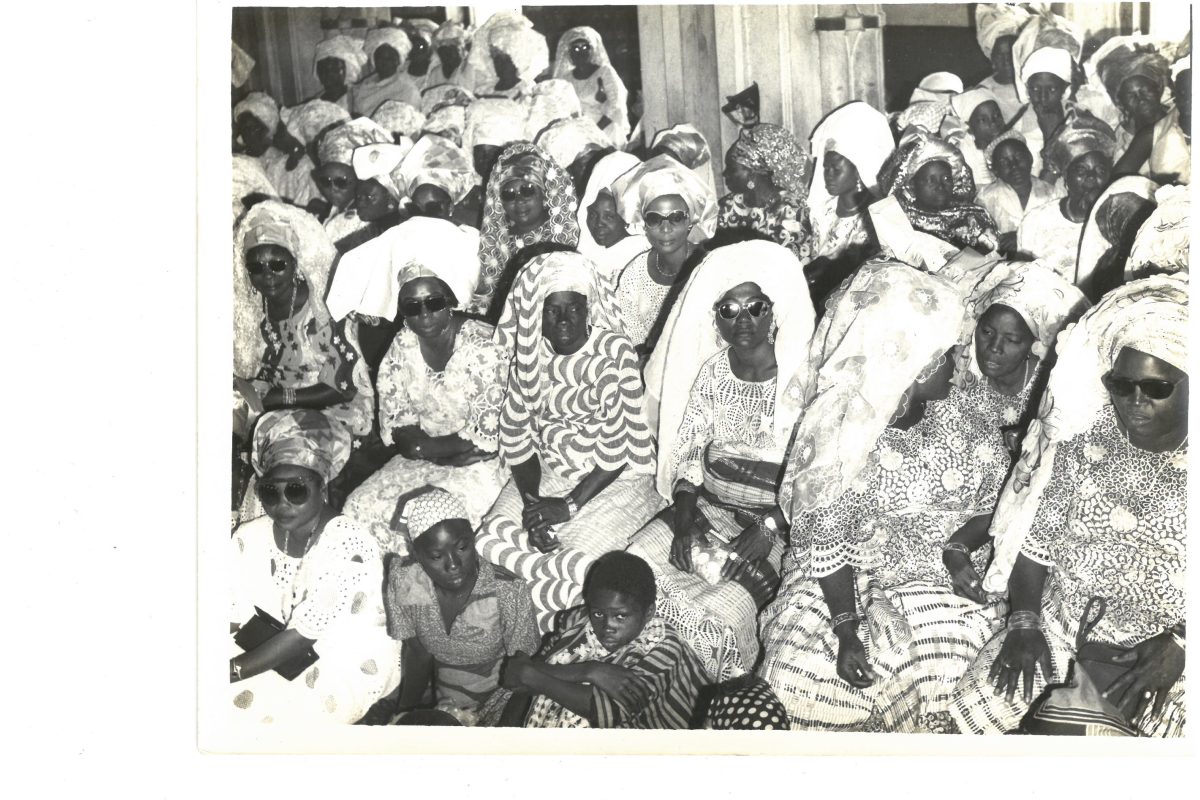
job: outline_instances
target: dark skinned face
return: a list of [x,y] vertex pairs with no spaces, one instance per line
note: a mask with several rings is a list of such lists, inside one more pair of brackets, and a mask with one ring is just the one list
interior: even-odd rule
[[395,75],[401,63],[401,59],[398,52],[394,48],[386,44],[378,46],[374,52],[372,58],[376,74],[381,78],[389,78]]
[[311,172],[318,189],[324,198],[334,207],[343,210],[349,207],[355,199],[358,181],[353,168],[348,165],[334,162],[323,164]]
[[[402,286],[399,294],[398,305],[406,327],[419,337],[425,339],[435,338],[445,332],[451,322],[452,317],[451,308],[454,302],[453,294],[445,283],[434,277],[423,277],[408,281]],[[448,301],[446,307],[439,311],[430,311],[422,301],[419,313],[411,316],[403,312],[408,301],[416,300],[423,301],[435,297],[443,298]]]
[[592,64],[593,52],[591,45],[586,39],[577,39],[570,44],[568,50],[568,55],[572,63],[576,67],[584,67]]
[[296,259],[285,247],[273,244],[263,244],[251,248],[245,255],[245,263],[251,285],[267,300],[279,300],[291,294],[295,281]]
[[456,519],[441,522],[419,536],[413,544],[412,554],[437,588],[452,593],[460,592],[474,585],[478,573],[479,563],[475,545],[474,534],[468,521]]
[[998,82],[1002,84],[1011,84],[1015,77],[1015,72],[1012,54],[1012,47],[1016,40],[1016,36],[1005,36],[997,39],[994,44],[991,56],[993,74]]
[[972,113],[969,118],[968,125],[977,147],[983,149],[1003,131],[1006,123],[998,104],[994,101],[988,101],[979,105]]
[[649,213],[655,213],[667,217],[674,213],[682,212],[682,221],[677,224],[665,218],[658,226],[651,226],[648,221],[645,226],[645,234],[651,246],[659,255],[674,253],[687,246],[690,224],[689,209],[683,198],[678,195],[664,195],[653,200],[643,209],[643,218]]
[[358,216],[363,220],[369,222],[381,219],[396,209],[396,203],[388,191],[374,178],[358,182],[356,190],[356,205]]
[[1166,399],[1156,400],[1149,397],[1137,386],[1131,395],[1123,396],[1109,393],[1116,413],[1134,445],[1147,449],[1160,450],[1169,449],[1186,435],[1188,424],[1188,412],[1189,384],[1186,373],[1155,357],[1134,349],[1126,347],[1121,350],[1109,374],[1112,378],[1122,378],[1134,381],[1153,380],[1167,381],[1176,384],[1173,392]]
[[[289,464],[279,464],[266,472],[257,483],[261,487],[272,483],[279,491],[267,495],[276,499],[272,502],[264,504],[264,511],[278,527],[286,531],[307,530],[314,524],[314,520],[320,515],[325,505],[323,493],[324,485],[320,475],[307,468]],[[287,484],[303,484],[308,490],[306,502],[294,504],[287,499]]]
[[1155,121],[1161,109],[1162,89],[1150,79],[1140,74],[1126,79],[1121,84],[1117,93],[1117,104],[1133,123],[1135,131]]
[[430,43],[422,36],[411,31],[406,31],[413,46],[409,55],[409,65],[408,72],[412,75],[423,75],[427,72],[432,56],[432,49]]
[[1174,84],[1173,93],[1179,113],[1180,123],[1183,130],[1190,135],[1191,82],[1191,69],[1186,69],[1179,74]]
[[475,145],[472,152],[473,164],[476,172],[485,183],[495,163],[503,148],[495,145]]
[[727,153],[725,159],[725,165],[722,175],[727,188],[733,193],[743,193],[747,191],[749,182],[755,177],[755,173],[743,165],[737,162]]
[[585,596],[585,601],[592,628],[596,636],[610,653],[617,650],[633,641],[641,632],[654,613],[654,607],[646,608],[632,596],[609,589],[594,589]]
[[[736,350],[743,352],[750,352],[762,345],[768,338],[773,319],[773,310],[768,306],[758,318],[752,315],[747,306],[755,301],[764,301],[770,304],[771,300],[754,282],[747,282],[732,288],[723,294],[714,307],[714,312],[717,328],[724,340]],[[727,302],[738,303],[741,307],[740,312],[733,320],[725,319],[717,309]]]
[[822,162],[822,170],[824,183],[829,196],[840,196],[858,191],[859,172],[851,161],[835,151],[825,152]]
[[505,183],[501,189],[500,198],[507,222],[512,231],[519,234],[529,233],[550,218],[546,207],[544,194],[540,188],[533,184],[517,177]]
[[508,54],[494,49],[491,54],[495,72],[496,72],[499,84],[507,86],[515,85],[519,81],[519,77],[516,66]]
[[345,75],[346,71],[345,64],[340,58],[327,57],[318,61],[316,70],[318,79],[326,91],[336,91],[345,89]]
[[595,241],[603,247],[610,247],[627,236],[626,223],[619,215],[614,197],[608,192],[601,192],[587,210],[586,224]]
[[1027,82],[1027,88],[1030,104],[1038,116],[1058,116],[1062,114],[1062,99],[1068,87],[1068,83],[1055,75],[1043,71],[1030,76]]
[[450,44],[438,46],[436,51],[438,55],[445,74],[450,74],[460,66],[463,58],[462,53],[457,46]]
[[571,291],[561,291],[548,294],[544,300],[542,327],[543,335],[548,341],[555,352],[560,355],[569,355],[578,351],[587,340],[587,325],[588,321],[587,298],[582,294]]
[[1033,159],[1028,147],[1024,143],[1014,140],[1006,140],[995,148],[990,166],[996,177],[1012,186],[1024,186],[1031,182]]
[[1015,379],[1018,374],[1027,369],[1027,359],[1034,343],[1035,338],[1022,317],[1010,307],[1002,304],[993,304],[980,318],[974,333],[974,342],[978,364],[982,373],[991,379],[1009,382]]
[[950,166],[946,161],[935,160],[921,166],[911,180],[912,192],[917,205],[926,211],[935,212],[948,208],[953,200],[953,174]]
[[1064,179],[1068,196],[1078,210],[1089,212],[1109,182],[1112,166],[1111,159],[1099,152],[1093,151],[1078,157],[1072,161],[1065,172]]
[[255,157],[263,155],[272,145],[274,132],[269,130],[263,122],[248,112],[244,112],[236,118],[236,130],[243,144],[243,149],[246,154]]
[[429,184],[420,184],[412,191],[411,200],[415,213],[421,216],[449,219],[453,209],[452,198],[443,188]]

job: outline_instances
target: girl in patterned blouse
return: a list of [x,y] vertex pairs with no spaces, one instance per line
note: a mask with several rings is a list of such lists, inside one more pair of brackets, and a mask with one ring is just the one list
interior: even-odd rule
[[631,342],[621,333],[621,317],[612,303],[612,283],[601,279],[589,261],[579,254],[557,252],[535,257],[517,278],[495,335],[499,344],[513,354],[507,393],[500,415],[499,456],[513,475],[482,523],[479,550],[486,559],[530,581],[542,631],[550,631],[553,614],[577,603],[587,566],[608,550],[623,548],[639,525],[662,505],[653,490],[654,442],[642,408],[642,381]]
[[1187,276],[1153,276],[1116,289],[1060,337],[1059,354],[1038,419],[1025,440],[1024,453],[1004,491],[992,528],[997,538],[995,559],[985,581],[985,589],[1010,591],[1012,609],[1006,629],[988,643],[956,689],[952,713],[964,731],[999,734],[1016,728],[1030,703],[1047,684],[1064,681],[1084,607],[1093,596],[1107,599],[1107,612],[1087,638],[1126,651],[1115,660],[1127,669],[1103,694],[1127,721],[1145,735],[1174,736],[1183,734],[1188,402],[1187,350],[1188,286]]
[[996,607],[955,596],[941,562],[942,547],[954,531],[991,512],[1008,463],[1000,436],[976,415],[929,414],[926,405],[949,394],[954,347],[965,331],[963,298],[950,282],[896,262],[869,262],[834,295],[812,341],[809,373],[804,382],[809,399],[798,426],[780,493],[780,505],[791,514],[791,538],[778,597],[759,618],[765,655],[760,671],[786,707],[792,728],[825,730],[944,731],[950,726],[946,708],[954,682],[999,624]]

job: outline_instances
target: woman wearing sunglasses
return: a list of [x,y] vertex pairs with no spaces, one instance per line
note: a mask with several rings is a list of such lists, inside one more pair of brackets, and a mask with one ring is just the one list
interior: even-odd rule
[[991,591],[1009,590],[1011,609],[1005,630],[988,643],[957,687],[953,713],[962,731],[1000,734],[1017,728],[1031,701],[1048,685],[1065,681],[1084,607],[1093,596],[1107,599],[1107,612],[1086,638],[1121,652],[1113,661],[1124,670],[1111,686],[1097,686],[1121,715],[1144,735],[1174,736],[1183,734],[1188,405],[1190,385],[1187,374],[1188,277],[1161,275],[1139,280],[1115,289],[1059,337],[1058,355],[1037,425],[1031,427],[1022,456],[1000,500],[992,527],[997,552],[984,584]]
[[[499,416],[508,374],[508,357],[492,340],[493,326],[462,316],[460,297],[471,297],[478,279],[475,236],[447,221],[421,217],[408,220],[384,236],[385,251],[365,254],[372,262],[384,265],[391,288],[381,299],[393,298],[400,325],[381,363],[377,377],[379,449],[360,448],[347,471],[346,488],[352,488],[344,507],[345,513],[368,524],[388,551],[404,552],[403,542],[389,526],[400,495],[426,484],[438,486],[463,499],[472,525],[477,526],[507,480],[496,456]],[[341,266],[358,267],[357,258],[351,252]],[[384,310],[360,305],[359,313],[376,314]]]
[[[399,683],[399,646],[387,633],[382,594],[382,559],[373,538],[356,522],[338,514],[327,503],[326,486],[344,465],[352,447],[349,433],[316,410],[298,409],[265,413],[254,432],[253,466],[258,475],[257,492],[266,514],[239,527],[230,541],[231,633],[254,628],[256,643],[245,650],[231,642],[229,709],[240,720],[288,725],[355,722]],[[274,633],[269,633],[260,610],[269,616]],[[294,675],[297,664],[310,664]]]
[[558,39],[553,77],[568,81],[577,95],[585,117],[595,122],[598,127],[606,133],[612,147],[623,148],[629,136],[630,128],[627,106],[628,95],[625,85],[611,63],[608,52],[598,31],[588,26],[580,26],[564,32]]
[[777,506],[777,490],[790,433],[800,412],[798,388],[791,383],[804,364],[815,318],[802,271],[789,249],[771,242],[752,241],[716,248],[690,278],[665,325],[664,334],[646,370],[646,380],[661,392],[658,420],[659,457],[656,489],[671,505],[655,516],[634,536],[628,550],[651,563],[657,580],[659,614],[686,635],[710,674],[725,679],[752,669],[758,654],[756,614],[774,592],[784,546],[783,519]]
[[570,176],[537,145],[527,142],[516,142],[504,148],[488,176],[479,246],[478,259],[481,271],[479,287],[467,307],[468,311],[486,315],[493,322],[499,318],[504,302],[504,297],[493,298],[497,283],[511,286],[513,275],[501,276],[512,269],[511,258],[520,250],[542,242],[554,242],[576,248],[579,240],[579,227],[575,212],[577,200]]
[[744,128],[726,154],[723,178],[730,193],[720,198],[718,226],[722,231],[750,231],[789,248],[803,264],[811,258],[811,246],[807,215],[807,198],[811,173],[809,154],[790,132],[780,126],[768,123],[761,123],[751,128]]
[[644,416],[642,381],[632,344],[621,332],[620,312],[613,303],[612,282],[601,277],[585,257],[573,252],[554,252],[533,258],[517,276],[496,332],[496,341],[512,356],[507,392],[501,412],[499,445],[501,458],[512,477],[484,519],[478,538],[479,553],[492,563],[514,572],[532,584],[534,603],[542,633],[550,631],[554,614],[579,603],[586,569],[600,554],[627,546],[630,535],[662,504],[653,489],[654,439]]
[[340,243],[344,238],[363,228],[366,223],[352,207],[355,201],[358,181],[353,165],[353,154],[356,148],[371,144],[389,144],[393,141],[389,132],[368,118],[362,117],[342,124],[323,133],[317,143],[317,167],[312,170],[313,181],[330,208],[323,224],[331,240],[344,251],[350,249],[350,242]]
[[626,332],[644,361],[653,350],[669,313],[692,271],[705,255],[704,243],[716,232],[716,196],[695,173],[667,154],[652,158],[618,178],[612,187],[620,217],[627,222],[631,234],[644,234],[651,248],[635,256],[622,270],[618,279],[616,302],[622,313]]
[[955,348],[967,332],[963,295],[950,281],[891,260],[865,263],[834,295],[814,335],[803,385],[807,401],[794,437],[779,502],[792,524],[779,595],[760,617],[764,660],[758,671],[786,707],[792,729],[943,733],[950,729],[947,708],[954,682],[1001,623],[995,608],[956,595],[942,562],[942,546],[950,534],[992,511],[1010,461],[998,431],[980,415],[934,413],[951,391]]
[[[371,432],[375,396],[366,365],[359,352],[357,321],[349,319],[334,321],[322,299],[335,251],[319,221],[303,210],[278,201],[264,201],[251,208],[235,229],[234,275],[235,369],[235,432],[247,436],[259,414],[276,409],[305,408],[321,411],[335,424],[357,438]],[[252,504],[245,512],[256,517]]]

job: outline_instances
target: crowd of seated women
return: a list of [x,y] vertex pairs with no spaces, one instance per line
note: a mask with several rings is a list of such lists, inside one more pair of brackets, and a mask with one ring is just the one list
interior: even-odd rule
[[725,156],[720,197],[707,141],[686,120],[653,134],[630,118],[627,93],[594,29],[576,27],[559,36],[552,66],[546,39],[520,14],[500,12],[476,30],[419,20],[319,43],[314,69],[323,91],[291,109],[256,91],[234,104],[234,532],[230,541],[230,712],[253,722],[990,733],[1060,729],[1173,737],[1184,733],[1190,42],[1113,37],[1081,63],[1081,36],[1053,13],[979,5],[977,37],[994,73],[973,88],[947,72],[928,76],[897,115],[855,100],[829,112],[807,139],[759,117],[755,88],[731,97],[725,111],[742,129]]

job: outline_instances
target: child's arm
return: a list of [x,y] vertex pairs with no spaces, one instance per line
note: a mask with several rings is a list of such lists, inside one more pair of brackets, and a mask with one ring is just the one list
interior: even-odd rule
[[[526,692],[545,695],[574,713],[587,719],[594,726],[596,719],[592,687],[580,682],[564,679],[563,674],[558,668],[565,665],[552,665],[536,664],[526,654],[518,652],[507,659],[502,677],[502,685],[516,692]],[[571,675],[575,670],[567,670]],[[568,665],[574,667],[583,665]]]

